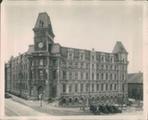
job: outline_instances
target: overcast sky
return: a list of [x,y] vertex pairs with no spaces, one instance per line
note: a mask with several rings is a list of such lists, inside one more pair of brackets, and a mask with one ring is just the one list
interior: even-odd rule
[[28,45],[33,44],[33,33],[32,29],[34,26],[39,12],[47,12],[50,17],[52,24],[53,29],[55,36],[55,42],[59,43],[63,46],[70,47],[86,49],[90,50],[93,48],[98,51],[111,52],[116,42],[117,41],[121,41],[127,50],[129,54],[128,56],[129,60],[129,72],[137,72],[142,71],[142,12],[142,6],[138,5],[108,5],[102,5],[51,5],[37,6],[29,5],[7,5],[5,8],[5,31],[6,35],[5,39],[6,43],[6,51],[5,62],[9,59],[11,55],[16,56],[19,52],[22,53],[28,50]]

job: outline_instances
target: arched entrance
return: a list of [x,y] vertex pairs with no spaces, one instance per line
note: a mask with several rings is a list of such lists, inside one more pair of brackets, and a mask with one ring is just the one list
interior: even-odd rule
[[69,98],[69,103],[72,103],[72,98]]
[[39,86],[37,90],[38,92],[38,98],[39,96],[40,95],[42,94],[43,96],[43,87],[41,86]]
[[75,103],[78,103],[79,101],[80,100],[76,97],[74,100]]

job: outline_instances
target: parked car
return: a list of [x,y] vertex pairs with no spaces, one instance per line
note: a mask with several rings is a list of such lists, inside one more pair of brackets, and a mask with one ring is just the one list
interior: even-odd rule
[[7,93],[5,93],[5,98],[12,98],[12,96]]
[[91,105],[90,107],[90,111],[96,115],[104,114],[115,113],[121,113],[122,112],[119,108],[119,107],[111,105]]
[[121,113],[122,112],[118,107],[114,106],[113,105],[113,109],[114,109],[116,113]]

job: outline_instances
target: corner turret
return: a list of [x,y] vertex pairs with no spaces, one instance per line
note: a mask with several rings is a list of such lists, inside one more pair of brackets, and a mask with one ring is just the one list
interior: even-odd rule
[[123,45],[120,41],[117,41],[112,52],[113,53],[115,54],[118,61],[127,62],[127,57],[128,53],[124,46]]

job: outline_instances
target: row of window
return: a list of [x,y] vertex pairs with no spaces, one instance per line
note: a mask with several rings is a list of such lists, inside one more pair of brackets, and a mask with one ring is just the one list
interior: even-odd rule
[[[69,80],[67,79],[74,80],[90,80],[88,79],[95,80],[115,80],[120,79],[118,78],[116,73],[104,73],[106,72],[102,73],[92,73],[90,77],[90,74],[87,72],[77,72],[63,71],[62,74],[62,79],[65,80]],[[126,80],[126,75],[124,74],[123,73],[120,77],[121,80]]]
[[28,78],[28,73],[24,72],[23,73],[13,74],[12,75],[13,80],[27,80]]
[[13,84],[12,84],[14,89],[22,90],[26,90],[27,88],[27,84],[25,83],[19,83],[13,82]]
[[63,89],[63,93],[79,92],[91,92],[106,91],[116,91],[117,89],[117,84],[116,83],[114,84],[104,84],[106,83],[98,84],[92,84],[86,83],[88,84],[65,84],[61,85],[64,87],[62,87]]
[[45,75],[46,76],[45,72],[46,73],[43,69],[37,69],[34,71],[32,71],[31,78],[35,79],[39,79],[42,80],[46,79]]
[[46,60],[44,59],[34,59],[32,62],[32,66],[36,66],[41,65],[41,66],[46,65]]
[[76,68],[87,69],[92,68],[90,69],[94,69],[101,70],[99,69],[104,70],[125,70],[126,71],[127,70],[127,66],[123,65],[122,66],[120,65],[121,66],[113,65],[99,64],[92,63],[90,67],[90,63],[82,62],[77,62],[71,61],[69,62],[61,62],[61,65],[64,67]]
[[113,63],[115,61],[115,57],[113,56],[111,56],[107,54],[108,55],[98,55],[92,54],[90,58],[90,55],[87,54],[86,56],[85,53],[81,53],[78,55],[74,55],[74,53],[72,52],[68,52],[67,60],[68,59],[74,60],[72,59],[76,58],[80,60],[88,60],[88,58],[93,61],[97,61],[95,60],[102,62],[109,62]]
[[13,64],[12,63],[12,67],[13,71],[20,70],[20,69],[23,70],[27,70],[28,66],[27,67],[27,63],[22,63],[17,65]]
[[[113,65],[99,64],[100,63],[94,64],[96,63],[92,63],[90,67],[90,63],[82,62],[76,62],[72,61],[68,62],[64,61],[61,61],[61,66],[68,67],[76,68],[89,69],[91,67],[92,69],[96,69],[100,70],[98,69],[105,70],[127,70],[127,66],[123,65],[122,66],[120,65],[121,66]],[[39,59],[32,61],[32,66],[35,65],[42,65],[40,66],[45,65],[46,65],[46,63],[45,59]],[[52,59],[54,60],[50,61],[52,65],[57,66],[58,65],[58,61],[56,59]]]

